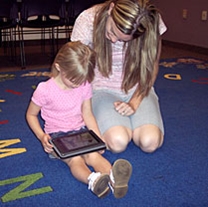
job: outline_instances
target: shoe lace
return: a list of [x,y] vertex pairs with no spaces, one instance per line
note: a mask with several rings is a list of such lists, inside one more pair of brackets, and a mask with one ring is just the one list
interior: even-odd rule
[[88,180],[88,189],[92,190],[92,192],[94,188],[94,184],[97,179],[101,174],[100,172],[95,172],[97,173],[93,172],[89,175]]

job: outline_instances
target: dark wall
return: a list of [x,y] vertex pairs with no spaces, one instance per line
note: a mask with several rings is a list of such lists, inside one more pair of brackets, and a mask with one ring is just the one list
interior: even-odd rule
[[[201,20],[201,14],[204,10],[208,12],[208,0],[172,0],[174,1],[166,0],[152,0],[152,4],[153,3],[159,8],[162,13],[162,17],[168,28],[167,32],[164,34],[163,39],[166,40],[186,44],[207,48],[208,48],[208,20],[204,21]],[[183,19],[182,14],[183,9],[187,9],[187,19]],[[208,19],[208,13],[207,16]]]

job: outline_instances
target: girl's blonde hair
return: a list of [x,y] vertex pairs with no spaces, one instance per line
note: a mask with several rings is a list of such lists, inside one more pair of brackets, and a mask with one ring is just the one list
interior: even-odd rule
[[97,14],[94,23],[93,41],[94,49],[97,55],[97,62],[99,69],[103,76],[108,77],[112,70],[112,53],[111,42],[105,37],[106,23],[108,17],[108,13],[111,3],[115,4],[110,14],[118,29],[123,33],[127,35],[132,35],[133,39],[124,44],[125,57],[123,69],[124,78],[123,79],[121,88],[126,92],[138,83],[137,94],[147,95],[152,85],[152,76],[155,62],[157,58],[160,37],[159,32],[159,12],[154,6],[148,3],[148,0],[108,0],[103,5]]
[[69,42],[62,46],[61,48],[58,52],[56,56],[52,65],[52,76],[55,77],[57,76],[59,72],[56,67],[56,64],[58,64],[60,69],[61,70],[66,74],[66,78],[73,81],[74,84],[80,84],[87,81],[91,83],[94,77],[94,69],[96,60],[94,51],[88,46],[78,41],[75,42]]

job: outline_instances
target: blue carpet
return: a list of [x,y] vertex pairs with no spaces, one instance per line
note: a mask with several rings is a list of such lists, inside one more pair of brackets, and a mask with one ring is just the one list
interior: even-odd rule
[[0,73],[0,193],[0,206],[7,207],[35,207],[40,206],[49,207],[55,207],[94,206],[105,207],[109,206],[130,207],[138,206],[143,207],[208,207],[208,63],[200,60],[189,58],[182,58],[176,59],[161,60],[159,74],[155,85],[155,89],[158,94],[166,132],[164,144],[159,150],[152,154],[147,154],[138,149],[133,143],[129,144],[128,148],[125,152],[118,154],[113,154],[108,151],[103,155],[113,163],[118,158],[123,158],[127,159],[132,163],[133,169],[133,173],[129,185],[129,190],[126,196],[121,199],[115,199],[112,194],[103,199],[99,199],[92,194],[87,188],[87,186],[74,179],[64,163],[54,160],[49,159],[42,149],[40,143],[35,137],[27,125],[25,119],[25,113],[32,94],[37,84],[41,81],[47,79],[47,69],[32,71],[25,70],[17,72]]

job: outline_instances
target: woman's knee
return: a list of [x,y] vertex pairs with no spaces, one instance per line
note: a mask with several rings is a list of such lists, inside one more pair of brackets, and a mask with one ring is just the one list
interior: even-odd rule
[[133,134],[133,140],[135,144],[141,148],[144,152],[151,153],[158,149],[162,144],[163,142],[163,135],[161,131],[158,127],[149,125],[151,126],[142,127],[138,130],[137,131],[135,130]]
[[128,144],[131,140],[132,134],[131,130],[121,126],[117,126],[110,129],[106,132],[104,133],[103,137],[106,143],[108,149],[113,152],[115,153],[119,153],[125,150]]
[[161,140],[160,142],[161,138],[162,137],[147,135],[145,136],[140,138],[140,143],[139,145],[140,147],[144,152],[151,153],[157,150],[161,145],[160,146]]

